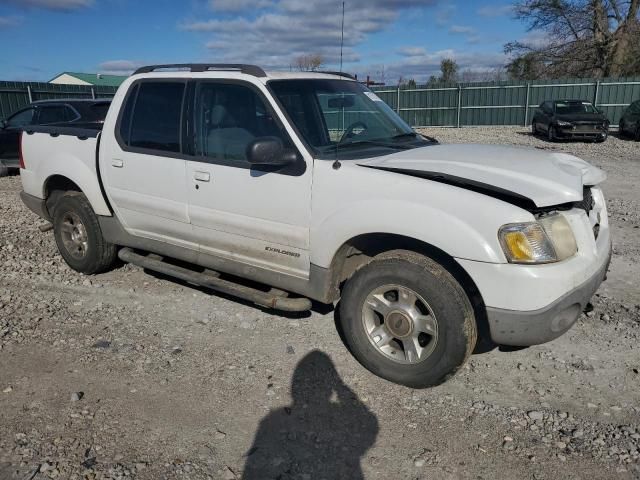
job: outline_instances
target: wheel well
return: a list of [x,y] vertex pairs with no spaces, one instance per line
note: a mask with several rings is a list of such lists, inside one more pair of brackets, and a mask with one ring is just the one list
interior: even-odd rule
[[53,218],[55,207],[57,202],[64,193],[69,191],[82,192],[79,186],[68,178],[61,175],[53,175],[46,180],[44,187],[44,197],[46,201],[46,208],[50,218]]
[[485,351],[493,346],[490,337],[485,305],[479,290],[471,277],[454,258],[442,250],[430,244],[413,238],[395,234],[381,233],[359,235],[347,241],[339,248],[333,259],[331,268],[332,276],[332,289],[334,296],[338,298],[343,285],[356,271],[369,263],[375,256],[387,251],[402,249],[412,251],[429,257],[436,261],[449,271],[460,284],[465,291],[473,307],[478,329],[478,348]]

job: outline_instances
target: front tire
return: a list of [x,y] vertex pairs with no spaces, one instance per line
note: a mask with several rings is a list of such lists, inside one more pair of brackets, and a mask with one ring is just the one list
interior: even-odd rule
[[472,306],[464,290],[451,274],[441,265],[430,258],[408,251],[397,250],[379,255],[368,264],[357,271],[347,282],[343,290],[339,308],[339,324],[346,344],[355,357],[362,365],[373,373],[392,382],[415,388],[424,388],[437,385],[445,381],[458,371],[469,357],[475,346],[477,338],[476,324]]
[[549,142],[554,142],[557,140],[557,136],[555,127],[553,125],[549,125],[547,132],[547,138]]
[[112,267],[116,260],[117,254],[116,246],[105,241],[103,237],[97,217],[85,195],[78,192],[66,192],[56,203],[53,217],[54,235],[60,253],[66,262],[72,269],[85,274],[96,274],[107,270]]

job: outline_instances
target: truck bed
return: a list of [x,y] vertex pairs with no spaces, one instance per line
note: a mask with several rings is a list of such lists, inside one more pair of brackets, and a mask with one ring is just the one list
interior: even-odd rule
[[21,169],[23,188],[26,194],[42,199],[46,198],[46,192],[52,179],[58,175],[72,180],[87,197],[94,208],[96,214],[110,216],[111,212],[102,193],[97,165],[98,158],[97,153],[102,125],[97,123],[88,123],[71,126],[30,126],[24,129],[21,142],[22,155],[24,162],[25,168]]

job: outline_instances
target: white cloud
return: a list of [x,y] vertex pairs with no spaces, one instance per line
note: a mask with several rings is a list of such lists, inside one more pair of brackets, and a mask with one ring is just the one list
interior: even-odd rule
[[455,25],[453,25],[449,28],[449,32],[455,34],[471,34],[475,33],[475,29],[469,26]]
[[[244,9],[237,12],[235,17],[209,20],[205,19],[183,22],[179,27],[184,30],[206,34],[208,38],[206,44],[211,54],[211,60],[219,61],[255,63],[269,67],[287,68],[297,56],[315,52],[324,56],[328,65],[339,63],[342,12],[340,2],[329,2],[316,0],[212,0],[210,4],[213,9],[229,11],[240,3]],[[401,15],[413,8],[434,6],[438,0],[351,0],[346,4],[345,17],[344,59],[345,63],[358,61],[354,47],[364,42],[369,35],[381,31],[390,25]]]
[[21,17],[13,16],[0,16],[0,30],[3,29],[17,26],[22,22],[22,18]]
[[534,48],[541,48],[546,46],[549,42],[549,36],[546,32],[539,30],[532,30],[518,41],[522,43]]
[[212,10],[222,12],[239,12],[248,8],[261,9],[273,6],[273,2],[269,0],[209,0],[209,5]]
[[511,15],[514,10],[513,5],[486,5],[477,9],[477,15],[484,17],[497,17],[507,15]]
[[88,7],[93,4],[93,0],[0,0],[0,4],[9,4],[25,8],[35,8],[58,11],[72,11]]
[[138,61],[124,60],[112,60],[110,61],[106,61],[102,63],[98,66],[98,70],[100,73],[116,75],[129,75],[133,73],[136,69],[146,64]]
[[[420,82],[425,81],[432,75],[440,75],[440,62],[446,58],[453,58],[458,65],[459,72],[465,71],[474,72],[490,72],[506,64],[507,57],[501,53],[494,53],[462,52],[451,49],[446,49],[432,52],[428,52],[420,47],[405,47],[398,52],[404,57],[396,62],[384,64],[385,79],[388,84],[393,84],[400,76],[406,79],[413,78]],[[371,65],[358,68],[359,77],[381,71],[383,65]]]

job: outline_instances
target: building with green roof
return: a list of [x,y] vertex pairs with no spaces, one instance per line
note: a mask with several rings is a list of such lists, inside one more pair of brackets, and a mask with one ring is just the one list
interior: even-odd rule
[[64,72],[49,81],[48,83],[57,84],[66,84],[92,86],[119,87],[122,82],[128,77],[126,76],[114,75],[110,75],[99,73],[86,73]]

